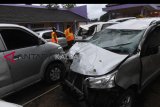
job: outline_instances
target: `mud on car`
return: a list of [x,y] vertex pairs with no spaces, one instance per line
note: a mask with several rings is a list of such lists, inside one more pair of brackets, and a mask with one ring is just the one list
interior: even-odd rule
[[89,42],[78,42],[69,50],[68,55],[69,60],[70,59],[71,63],[70,67],[70,71],[66,73],[65,79],[62,83],[63,89],[65,91],[70,92],[77,96],[80,100],[84,100],[89,106],[108,107],[134,107],[135,105],[136,95],[139,93],[160,74],[160,18],[142,18],[138,19],[135,19],[127,21],[114,25],[110,26],[96,34]]

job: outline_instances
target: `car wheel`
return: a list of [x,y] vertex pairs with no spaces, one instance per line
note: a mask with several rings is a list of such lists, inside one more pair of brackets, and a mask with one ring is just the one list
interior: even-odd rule
[[115,107],[134,107],[135,105],[135,99],[136,95],[135,97],[136,93],[132,90],[131,89],[129,90],[128,90],[122,94],[118,100],[117,100],[116,104],[117,106]]
[[65,72],[65,68],[63,64],[59,63],[52,63],[50,64],[49,64],[46,70],[45,74],[45,78],[46,82],[51,83],[53,83],[57,81],[62,79],[63,77],[63,75],[61,75]]

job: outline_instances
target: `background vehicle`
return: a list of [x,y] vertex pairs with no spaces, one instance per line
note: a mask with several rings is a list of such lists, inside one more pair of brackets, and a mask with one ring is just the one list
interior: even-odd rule
[[99,33],[98,38],[92,38],[89,44],[88,42],[82,43],[83,42],[76,43],[74,48],[78,49],[73,56],[73,61],[70,67],[70,72],[68,72],[65,80],[62,85],[64,90],[73,90],[70,92],[76,93],[82,101],[83,98],[90,106],[111,107],[111,106],[118,107],[132,107],[136,104],[135,102],[137,93],[141,93],[142,90],[157,77],[159,76],[160,72],[160,18],[142,18],[140,19],[135,19],[107,27],[107,28]]
[[112,19],[106,22],[122,22],[133,19],[136,19],[136,17],[126,17],[124,18],[120,18]]
[[[62,32],[58,30],[57,30],[58,44],[62,46],[63,47],[67,47],[68,46],[66,38],[63,32]],[[51,34],[52,30],[43,30],[35,32],[39,35],[39,37],[45,38],[43,39],[47,40],[47,42],[51,42]]]
[[83,39],[88,40],[92,38],[95,33],[100,31],[111,25],[119,23],[117,22],[95,22],[97,23],[93,23],[85,25],[81,25],[75,35],[75,40],[78,41]]
[[65,62],[64,52],[61,46],[57,44],[49,42],[47,42],[43,39],[39,37],[36,33],[22,26],[15,25],[11,24],[0,24],[0,75],[0,97],[2,97],[13,92],[21,89],[27,86],[37,82],[42,79],[45,79],[48,83],[52,83],[61,78],[62,72],[65,72]]

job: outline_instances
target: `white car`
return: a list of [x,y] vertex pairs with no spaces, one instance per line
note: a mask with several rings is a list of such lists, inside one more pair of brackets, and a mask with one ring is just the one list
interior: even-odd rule
[[133,19],[136,19],[136,17],[127,17],[123,18],[118,18],[107,21],[108,22],[122,22]]
[[88,40],[92,38],[95,33],[100,31],[111,25],[119,23],[120,22],[95,22],[97,23],[93,23],[85,25],[81,25],[75,35],[75,39],[76,41],[83,40],[83,39]]
[[[46,40],[47,42],[51,42],[51,34],[52,30],[42,30],[40,31],[35,32],[40,36],[38,37],[40,37]],[[63,48],[68,46],[66,38],[63,32],[62,32],[58,30],[55,32],[57,32],[58,40],[58,44],[62,46]]]

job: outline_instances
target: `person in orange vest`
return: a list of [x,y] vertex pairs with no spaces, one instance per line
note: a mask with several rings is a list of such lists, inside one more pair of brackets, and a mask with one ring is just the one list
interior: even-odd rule
[[73,32],[70,25],[67,25],[67,27],[64,32],[64,34],[65,34],[68,45],[69,49],[74,43],[74,38],[75,40]]
[[58,43],[58,41],[56,29],[55,27],[52,28],[53,32],[52,30],[51,36],[52,40],[50,40],[54,43]]

